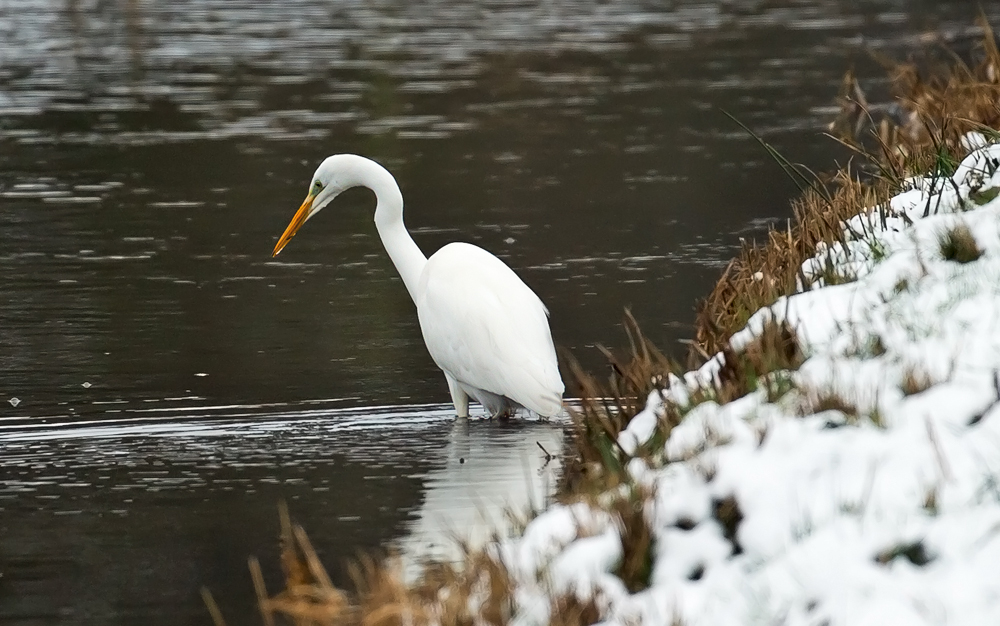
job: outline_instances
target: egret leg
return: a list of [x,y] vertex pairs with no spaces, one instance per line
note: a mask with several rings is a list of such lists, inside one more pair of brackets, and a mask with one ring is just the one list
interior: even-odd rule
[[456,412],[457,418],[469,418],[468,405],[469,399],[467,394],[450,374],[446,373],[445,375]]

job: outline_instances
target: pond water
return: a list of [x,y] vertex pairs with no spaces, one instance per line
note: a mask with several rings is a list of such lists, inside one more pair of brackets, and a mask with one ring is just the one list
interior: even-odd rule
[[724,108],[792,158],[821,170],[845,155],[822,134],[844,71],[853,66],[876,93],[885,84],[870,51],[896,58],[943,39],[961,50],[971,46],[976,7],[965,0],[759,0],[643,2],[328,2],[24,0],[0,3],[0,619],[4,624],[206,624],[198,588],[208,586],[233,624],[255,620],[246,557],[261,555],[273,589],[277,585],[276,502],[285,499],[338,581],[344,582],[343,559],[390,542],[411,554],[443,549],[441,537],[501,500],[541,503],[556,474],[538,446],[559,447],[559,425],[521,422],[452,424],[445,382],[423,347],[412,303],[375,236],[370,193],[350,191],[302,231],[277,260],[269,252],[300,202],[317,162],[332,152],[358,152],[384,163],[399,180],[413,237],[428,254],[453,239],[475,242],[505,259],[549,306],[555,341],[593,370],[601,366],[594,344],[621,345],[621,311],[628,305],[653,341],[680,355],[695,307],[741,242],[786,219],[795,189],[757,144],[721,113]]

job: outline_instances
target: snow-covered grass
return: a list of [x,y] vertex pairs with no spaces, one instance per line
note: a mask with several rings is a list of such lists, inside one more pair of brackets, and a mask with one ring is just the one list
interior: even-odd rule
[[[516,600],[510,624],[549,624],[553,593],[594,599],[606,624],[747,625],[1000,624],[1000,260],[1000,145],[986,146],[982,136],[968,136],[969,154],[950,177],[914,178],[885,206],[846,221],[843,242],[822,246],[802,265],[797,292],[757,312],[729,342],[738,353],[775,322],[793,328],[804,357],[797,369],[767,374],[788,382],[777,395],[767,385],[722,405],[704,390],[718,388],[726,359],[720,355],[650,396],[647,406],[618,437],[623,451],[631,453],[656,434],[665,413],[684,406],[684,419],[669,432],[662,454],[632,458],[627,465],[630,482],[588,504],[558,505],[531,522],[522,536],[494,546],[512,578]],[[636,561],[634,536],[645,521],[649,569],[639,581],[622,576],[622,562]],[[845,280],[828,280],[831,267]],[[627,511],[643,511],[639,522]]]

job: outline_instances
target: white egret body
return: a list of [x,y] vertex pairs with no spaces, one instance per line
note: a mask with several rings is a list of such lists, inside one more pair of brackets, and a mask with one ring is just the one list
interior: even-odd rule
[[560,377],[546,309],[538,297],[504,262],[481,248],[467,243],[450,243],[427,259],[406,231],[403,221],[403,199],[395,180],[389,172],[374,161],[355,155],[344,154],[327,157],[315,172],[308,196],[275,246],[274,255],[278,254],[303,224],[345,190],[359,185],[371,189],[376,195],[375,223],[381,240],[415,304],[423,337],[432,359],[444,373],[458,417],[467,417],[469,396],[479,401],[493,415],[508,415],[516,408],[524,407],[542,416],[552,416],[561,410],[564,385]]

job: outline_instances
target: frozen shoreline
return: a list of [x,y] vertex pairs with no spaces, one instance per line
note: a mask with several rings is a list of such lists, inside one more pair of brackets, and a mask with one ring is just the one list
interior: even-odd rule
[[[643,509],[653,535],[650,587],[632,595],[613,571],[622,554],[620,527],[608,513],[584,504],[551,507],[528,526],[523,536],[494,545],[515,580],[515,625],[547,624],[552,598],[571,592],[583,601],[594,596],[607,624],[743,625],[748,624],[1000,624],[1000,454],[1000,158],[1000,145],[987,146],[983,136],[969,135],[967,145],[972,151],[950,178],[916,178],[885,207],[845,223],[845,241],[823,249],[803,266],[798,292],[758,312],[730,342],[737,349],[751,342],[769,321],[786,321],[798,337],[806,359],[797,370],[770,374],[787,377],[787,389],[777,398],[760,389],[723,406],[711,400],[689,407],[690,392],[719,375],[719,356],[651,398],[618,439],[628,453],[652,436],[666,399],[690,411],[671,432],[659,461],[631,460],[629,475],[651,494]],[[727,522],[720,522],[719,503],[728,501],[739,507]],[[823,286],[831,266],[845,279],[842,284]],[[975,243],[962,238],[965,225]]]

